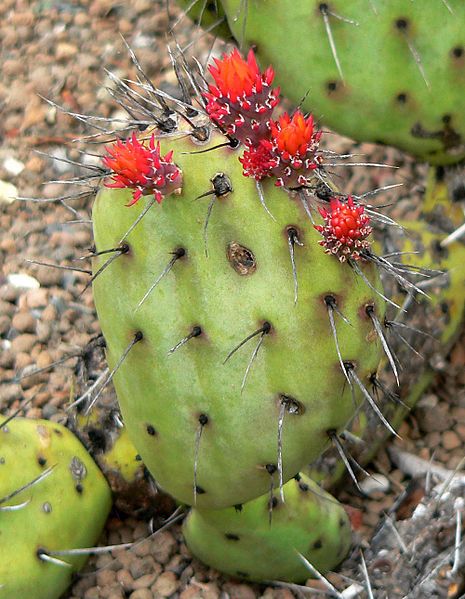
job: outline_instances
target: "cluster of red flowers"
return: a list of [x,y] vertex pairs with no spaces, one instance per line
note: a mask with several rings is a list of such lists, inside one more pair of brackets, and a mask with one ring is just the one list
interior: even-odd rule
[[306,117],[298,110],[290,117],[286,112],[276,121],[272,119],[272,112],[279,102],[279,88],[271,88],[275,73],[271,66],[262,74],[259,69],[252,49],[244,61],[238,51],[234,50],[230,55],[224,55],[222,59],[215,59],[215,64],[208,68],[215,82],[204,95],[207,101],[206,110],[211,119],[229,135],[234,137],[244,144],[245,149],[241,159],[244,175],[260,181],[268,177],[274,177],[276,186],[299,187],[308,184],[312,172],[320,163],[320,158],[317,153],[321,132],[315,131],[312,116]]
[[337,256],[341,262],[351,259],[356,260],[360,259],[360,251],[370,248],[370,244],[367,238],[373,230],[369,224],[369,217],[364,212],[364,206],[355,204],[353,199],[350,195],[345,203],[336,198],[331,198],[329,209],[319,208],[319,211],[324,220],[324,225],[314,225],[315,229],[322,234],[323,238],[319,243],[325,248],[326,253],[332,254]]
[[[271,177],[276,186],[291,189],[299,189],[309,185],[315,170],[323,163],[319,147],[322,132],[315,129],[312,115],[306,116],[298,109],[290,116],[286,111],[275,121],[271,115],[279,103],[279,88],[273,88],[274,70],[269,66],[262,74],[251,49],[245,61],[236,49],[209,65],[209,71],[214,81],[204,93],[206,104],[205,108],[211,120],[223,131],[243,144],[244,150],[239,160],[242,164],[244,176],[260,181]],[[108,155],[103,158],[103,162],[110,170],[110,180],[104,184],[109,188],[133,188],[133,196],[128,205],[133,205],[144,195],[152,194],[158,203],[166,196],[182,186],[182,173],[173,160],[173,151],[161,157],[160,146],[152,133],[148,145],[141,144],[134,133],[128,140],[117,142],[107,149]],[[355,205],[351,197],[344,203],[332,198],[327,209],[319,209],[325,223],[314,227],[324,236],[320,243],[328,253],[335,254],[341,261],[360,258],[360,251],[368,246],[367,236],[371,233],[369,218],[364,212],[363,206]]]
[[[271,89],[275,73],[270,66],[261,74],[252,50],[245,61],[235,49],[231,54],[223,56],[221,60],[215,58],[215,64],[208,68],[215,82],[204,95],[207,101],[206,110],[209,116],[225,133],[238,139],[245,147],[240,160],[243,166],[243,175],[260,181],[272,176],[276,186],[294,189],[308,186],[313,176],[313,171],[321,165],[322,159],[318,150],[322,132],[315,130],[313,115],[305,116],[299,109],[291,116],[286,112],[275,121],[272,117],[272,112],[279,102],[279,88]],[[315,229],[324,236],[320,243],[327,253],[336,255],[341,262],[351,259],[359,260],[361,250],[369,248],[367,238],[371,232],[369,218],[364,212],[364,207],[354,203],[351,197],[344,203],[334,197],[330,200],[328,209],[319,208],[325,225],[315,225]]]
[[112,182],[106,182],[105,186],[111,188],[130,188],[134,190],[132,199],[127,206],[135,204],[143,195],[153,194],[157,202],[161,203],[164,196],[181,187],[182,183],[181,171],[172,160],[173,152],[171,151],[162,158],[160,151],[160,142],[155,143],[155,134],[150,137],[148,147],[142,144],[133,132],[132,137],[123,142],[119,140],[112,146],[107,148],[108,155],[103,157],[103,162],[111,171]]

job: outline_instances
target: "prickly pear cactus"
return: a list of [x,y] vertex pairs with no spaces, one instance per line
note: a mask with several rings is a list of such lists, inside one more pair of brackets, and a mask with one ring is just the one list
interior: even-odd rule
[[[325,123],[339,132],[358,140],[374,141],[396,146],[432,163],[447,163],[459,161],[465,156],[464,136],[465,132],[463,87],[465,79],[465,5],[459,0],[428,0],[409,2],[402,0],[355,0],[348,2],[341,0],[298,2],[291,0],[222,0],[221,5],[227,16],[229,26],[241,48],[253,47],[260,63],[273,64],[284,93],[295,102],[303,101],[304,108],[322,115]],[[274,26],[279,17],[279,27]]]
[[184,523],[183,530],[187,545],[194,555],[208,565],[233,576],[253,581],[303,581],[314,574],[305,561],[321,573],[334,569],[347,553],[351,543],[351,532],[349,519],[341,504],[304,475],[298,475],[283,486],[286,498],[285,504],[276,496],[265,495],[245,504],[239,509],[232,507],[221,510],[201,510],[193,508]]
[[63,426],[48,421],[16,418],[0,428],[0,545],[1,549],[0,572],[0,597],[6,599],[18,598],[53,599],[60,597],[71,581],[72,576],[81,568],[86,560],[86,554],[73,554],[73,550],[93,546],[101,533],[111,505],[111,492],[103,476],[82,445],[72,433]]
[[[369,246],[369,218],[354,200],[332,198],[318,147],[321,132],[316,131],[312,117],[304,117],[300,111],[273,121],[272,110],[279,103],[278,90],[272,89],[273,69],[260,73],[252,53],[245,61],[235,52],[209,68],[216,83],[203,92],[201,101],[210,119],[189,107],[189,128],[183,127],[158,140],[150,130],[110,146],[104,161],[111,174],[92,208],[96,246],[94,297],[126,426],[145,464],[161,486],[180,501],[203,508],[221,508],[253,499],[291,478],[306,463],[318,456],[331,441],[328,432],[343,429],[366,394],[365,384],[376,370],[382,349],[374,324],[384,319],[384,300],[379,286],[378,263]],[[312,201],[307,191],[322,184],[327,191],[325,201]],[[112,249],[119,255],[109,265],[105,252]]]

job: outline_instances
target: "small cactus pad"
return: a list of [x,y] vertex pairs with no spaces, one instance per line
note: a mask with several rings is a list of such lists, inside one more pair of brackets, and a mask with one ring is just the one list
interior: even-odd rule
[[349,519],[341,504],[304,475],[299,475],[284,485],[285,502],[268,494],[245,504],[239,508],[231,507],[221,510],[200,510],[193,508],[184,523],[183,530],[187,545],[194,555],[210,566],[230,575],[257,582],[274,580],[301,582],[313,575],[299,555],[299,553],[322,574],[338,565],[346,555],[351,545],[351,531]]
[[48,421],[16,418],[0,429],[0,599],[58,599],[70,583],[73,575],[82,567],[86,560],[86,555],[61,555],[55,552],[92,547],[100,535],[111,506],[111,492],[103,476],[82,445],[72,433],[62,426]]
[[229,25],[241,47],[253,47],[261,65],[273,64],[283,93],[296,103],[304,97],[303,107],[320,115],[326,124],[355,139],[394,145],[432,163],[452,163],[465,157],[465,28],[465,3],[461,0],[418,0],[410,2],[406,0],[341,0],[296,2],[292,0],[222,0],[222,7],[227,15]]
[[112,490],[114,507],[120,512],[134,517],[145,518],[156,516],[168,517],[175,508],[173,499],[159,490],[155,482],[149,474],[140,456],[130,439],[126,428],[123,423],[118,409],[114,406],[109,406],[103,403],[95,406],[90,414],[76,412],[70,426],[94,459],[103,473]]
[[[372,305],[381,320],[385,311],[375,264],[357,259],[357,271],[320,248],[321,235],[313,226],[297,192],[287,192],[268,177],[262,181],[262,203],[253,178],[243,176],[239,147],[234,148],[222,134],[203,128],[204,142],[187,133],[161,141],[161,154],[173,151],[172,159],[182,174],[182,185],[159,205],[148,195],[129,208],[132,190],[101,188],[92,209],[97,252],[124,245],[125,251],[94,279],[94,298],[111,368],[117,368],[113,378],[127,429],[142,459],[160,486],[180,501],[204,508],[220,508],[254,499],[289,478],[306,463],[317,457],[329,442],[327,431],[344,428],[361,396],[357,388],[351,390],[342,367],[342,359],[353,366],[363,382],[377,369],[381,348],[365,309]],[[339,358],[328,317],[328,298],[335,302],[350,325],[337,317]],[[95,259],[96,274],[107,258],[103,255]]]

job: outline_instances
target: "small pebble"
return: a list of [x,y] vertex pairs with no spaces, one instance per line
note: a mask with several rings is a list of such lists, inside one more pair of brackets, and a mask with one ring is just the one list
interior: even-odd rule
[[162,597],[168,597],[174,593],[178,589],[179,585],[179,581],[173,572],[163,572],[157,579],[155,583],[152,585],[151,589],[154,593],[158,593]]
[[11,286],[22,289],[36,289],[40,287],[39,281],[34,277],[26,274],[20,273],[14,273],[7,276],[7,281]]
[[460,437],[456,432],[451,430],[446,432],[442,433],[441,442],[443,448],[449,451],[459,448],[462,444],[462,441]]

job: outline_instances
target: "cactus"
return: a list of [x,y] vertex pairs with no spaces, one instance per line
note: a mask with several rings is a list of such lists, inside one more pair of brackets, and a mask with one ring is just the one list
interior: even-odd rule
[[183,529],[186,542],[193,554],[208,565],[233,576],[253,581],[305,581],[312,573],[311,566],[322,573],[334,568],[346,554],[351,544],[351,534],[349,518],[341,505],[306,476],[298,475],[284,485],[286,500],[283,504],[279,497],[266,495],[245,504],[239,509],[232,507],[221,510],[201,510],[193,508],[184,522]]
[[82,549],[94,545],[102,530],[111,505],[111,492],[103,476],[82,445],[71,432],[61,425],[43,420],[16,418],[0,427],[0,514],[1,526],[0,597],[5,599],[25,597],[33,599],[58,599],[70,583],[73,575],[81,568],[86,560],[86,555],[74,550]]
[[[431,163],[444,164],[456,162],[464,158],[465,102],[462,91],[465,74],[465,38],[462,25],[465,19],[465,6],[459,0],[427,0],[420,2],[358,0],[348,3],[342,0],[299,2],[288,0],[222,0],[221,5],[227,17],[229,26],[239,44],[245,47],[253,46],[260,63],[273,63],[284,93],[295,102],[303,101],[304,108],[323,115],[326,124],[355,139],[394,145]],[[279,13],[279,29],[273,25]],[[440,22],[440,35],[435,33]]]
[[[375,257],[368,247],[369,225],[363,206],[335,199],[318,204],[324,224],[311,226],[308,189],[326,179],[318,146],[321,132],[316,131],[312,118],[298,112],[273,120],[273,109],[279,101],[271,68],[260,74],[252,53],[244,60],[235,52],[209,67],[215,81],[201,99],[211,120],[200,114],[194,124],[157,141],[151,131],[144,132],[145,145],[135,135],[108,148],[103,163],[112,170],[94,202],[93,216],[96,247],[94,297],[118,396],[127,428],[142,458],[158,483],[178,500],[202,508],[220,508],[247,501],[284,482],[331,443],[327,432],[341,430],[352,416],[368,377],[376,370],[381,350],[369,311],[380,322],[385,316]],[[333,336],[330,325],[339,312],[352,326],[342,322]],[[105,251],[114,247],[119,256],[106,268]]]
[[[101,168],[95,167],[90,178],[104,177],[93,206],[95,247],[92,281],[110,369],[104,374],[102,389],[113,379],[127,429],[136,450],[161,487],[181,502],[195,506],[190,522],[203,518],[210,522],[247,502],[262,506],[278,502],[278,511],[302,520],[292,476],[334,444],[339,452],[338,432],[381,422],[390,433],[396,432],[367,388],[380,378],[379,363],[383,352],[397,382],[400,374],[384,333],[386,305],[398,307],[381,284],[380,269],[412,296],[421,290],[403,276],[409,267],[398,267],[376,253],[371,241],[372,228],[386,221],[376,210],[334,188],[325,165],[328,154],[320,147],[321,133],[310,114],[279,112],[279,88],[273,87],[274,69],[260,70],[252,51],[243,59],[237,50],[209,65],[213,83],[207,86],[202,75],[189,70],[182,55],[173,57],[184,100],[161,101],[157,89],[140,83],[146,99],[113,76],[117,97],[126,98],[133,125],[140,131],[107,146]],[[349,545],[348,526],[341,534],[326,522],[319,530],[326,539],[321,555],[307,554],[323,570],[340,562]],[[315,519],[341,514],[331,499],[316,500],[322,493],[311,483],[300,483],[311,491],[312,501],[302,503]],[[281,560],[286,567],[278,576],[300,581],[308,571],[292,557]],[[281,557],[297,541],[292,532],[284,533]],[[269,568],[256,566],[251,579],[268,578]],[[146,126],[147,102],[153,107],[154,130]],[[100,389],[85,408],[85,417],[101,395]],[[272,546],[280,532],[275,530],[267,536]],[[254,530],[263,529],[263,518],[257,517]],[[190,85],[196,104],[186,95]],[[248,559],[255,554],[252,548],[243,554]],[[256,508],[251,508],[251,532]],[[145,121],[134,118],[139,109]],[[91,395],[90,388],[76,403]],[[192,543],[201,543],[195,531]]]

